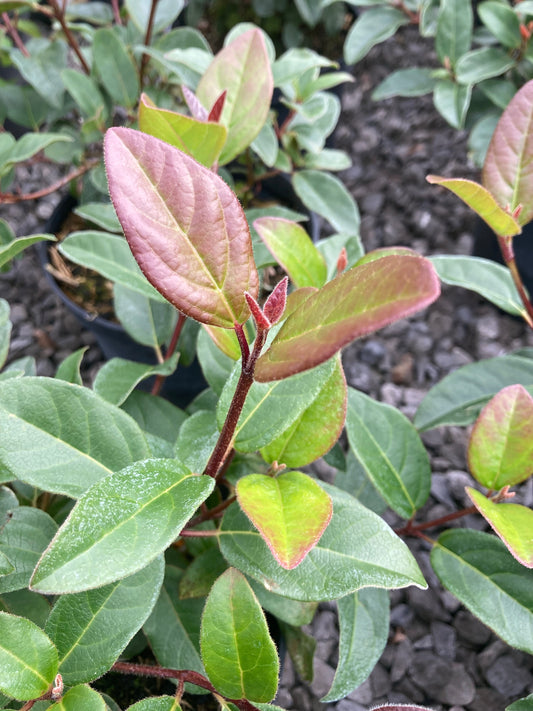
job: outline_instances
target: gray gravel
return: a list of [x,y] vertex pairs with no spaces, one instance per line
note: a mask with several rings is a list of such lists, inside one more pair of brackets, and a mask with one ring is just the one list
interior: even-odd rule
[[[465,136],[449,128],[434,110],[430,99],[371,101],[370,92],[387,73],[402,65],[427,65],[428,47],[409,27],[399,33],[398,41],[379,46],[356,68],[356,82],[344,92],[344,113],[337,140],[339,146],[350,151],[354,165],[343,177],[359,203],[362,219],[362,238],[367,250],[396,243],[413,247],[423,254],[471,252],[473,218],[454,197],[425,182],[427,172],[475,178],[478,172],[468,163]],[[329,707],[344,711],[366,711],[370,706],[387,701],[430,705],[436,711],[502,711],[510,701],[533,692],[533,658],[509,648],[441,588],[428,563],[429,545],[419,540],[408,542],[420,562],[431,590],[406,589],[392,592],[390,641],[371,677],[347,698]],[[348,383],[412,416],[426,391],[448,372],[467,363],[533,345],[533,334],[522,324],[463,290],[445,288],[441,299],[421,314],[396,324],[345,349],[344,360]],[[68,352],[87,344],[84,375],[89,383],[103,358],[91,335],[81,331],[76,321],[50,293],[32,252],[26,253],[8,274],[0,274],[0,295],[11,302],[14,328],[10,360],[29,355],[36,356],[38,374],[51,375]],[[431,496],[421,515],[428,517],[441,516],[465,504],[464,484],[472,482],[465,469],[466,432],[459,428],[444,428],[424,434],[434,473]],[[307,711],[325,708],[318,699],[329,690],[337,661],[337,628],[334,602],[322,605],[311,629],[319,643],[313,683],[300,682],[287,658],[277,703],[286,708]],[[20,236],[37,230],[53,208],[53,200],[44,199],[30,209],[24,204],[2,209],[2,216],[16,219]],[[51,178],[39,168],[23,176],[29,189],[36,189]],[[533,505],[532,482],[523,488],[522,502]],[[479,528],[484,525],[477,517],[468,517],[465,524]]]

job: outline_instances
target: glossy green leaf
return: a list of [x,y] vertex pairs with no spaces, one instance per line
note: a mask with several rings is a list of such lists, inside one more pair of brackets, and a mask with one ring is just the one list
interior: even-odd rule
[[517,235],[522,231],[518,222],[513,218],[509,212],[498,204],[491,193],[484,187],[473,181],[462,179],[448,179],[430,175],[426,178],[430,183],[441,185],[457,195],[483,219],[494,232],[501,235]]
[[50,612],[51,605],[47,598],[36,593],[31,592],[27,589],[23,589],[8,593],[4,593],[0,595],[0,610],[22,617],[29,619],[43,629]]
[[436,81],[432,74],[433,70],[428,68],[410,67],[411,68],[397,70],[388,75],[374,90],[372,94],[372,100],[381,100],[397,96],[408,97],[412,97],[421,96],[432,92]]
[[471,473],[485,488],[498,490],[505,486],[513,486],[527,479],[533,472],[533,398],[522,385],[509,385],[496,394],[482,410],[471,433],[468,450],[468,462]]
[[8,302],[4,299],[0,299],[0,369],[2,368],[6,361],[9,350],[11,330],[12,330],[12,324],[10,320],[10,307]]
[[439,277],[444,283],[469,289],[479,294],[503,310],[513,315],[525,316],[525,310],[508,268],[491,260],[468,256],[456,255],[446,255],[442,256],[430,257]]
[[483,23],[502,45],[511,48],[519,48],[521,44],[522,40],[520,32],[520,22],[517,14],[512,8],[500,2],[495,2],[490,0],[480,4],[478,11],[479,17]]
[[128,334],[137,342],[155,349],[165,343],[169,342],[175,327],[177,319],[176,309],[166,301],[151,299],[142,294],[119,283],[115,283],[113,288],[114,294],[114,308],[116,316]]
[[453,68],[458,59],[469,50],[472,42],[473,16],[471,4],[462,0],[442,0],[438,16],[435,43],[435,48],[440,62],[444,64],[447,60]]
[[4,554],[15,569],[0,577],[0,592],[4,593],[25,588],[28,584],[34,569],[41,555],[50,542],[57,530],[57,524],[48,514],[41,510],[30,506],[21,506],[15,508],[11,511],[7,521],[0,530],[0,552]]
[[107,117],[107,107],[103,96],[94,78],[85,74],[81,71],[70,68],[66,68],[61,73],[61,78],[68,92],[72,97],[80,109],[83,116],[89,119],[97,119],[103,123]]
[[137,385],[148,378],[158,375],[166,377],[172,374],[176,369],[180,353],[175,353],[172,357],[162,363],[154,365],[133,362],[122,358],[114,358],[106,362],[97,373],[93,386],[95,392],[105,400],[119,407],[128,397]]
[[387,591],[377,588],[368,588],[340,599],[337,603],[339,619],[339,660],[333,683],[328,693],[321,701],[326,702],[336,701],[345,697],[366,680],[380,657],[386,645],[389,631],[389,599]]
[[81,363],[88,346],[84,346],[71,353],[61,362],[56,371],[55,378],[70,383],[81,386],[83,383],[80,371]]
[[86,230],[72,233],[62,241],[59,247],[61,254],[73,262],[97,271],[105,277],[112,281],[123,285],[148,298],[163,301],[162,297],[148,282],[141,272],[134,259],[126,241],[122,236],[106,232]]
[[425,503],[429,495],[431,480],[431,468],[428,454],[417,432],[411,423],[399,410],[383,403],[378,402],[353,388],[349,388],[346,429],[351,449],[363,467],[367,475],[381,495],[394,510],[402,517],[408,519]]
[[405,545],[379,516],[368,510],[347,493],[326,484],[321,484],[333,501],[333,516],[321,539],[297,568],[287,571],[277,563],[262,538],[236,504],[231,506],[224,516],[220,533],[221,550],[228,562],[262,583],[267,590],[295,599],[305,601],[318,601],[343,597],[363,587],[397,588],[413,584],[425,588],[424,579],[414,559]]
[[410,315],[432,303],[440,293],[438,278],[430,262],[422,257],[411,255],[392,255],[361,265],[339,275],[311,296],[288,317],[268,350],[258,359],[255,374],[256,379],[260,381],[276,380],[311,368],[328,359],[341,348],[357,338],[377,330],[395,321]]
[[217,123],[197,120],[188,116],[167,110],[158,108],[143,93],[139,106],[139,128],[145,133],[165,141],[174,146],[193,158],[209,169],[218,159],[226,141],[227,135],[227,127]]
[[[333,359],[310,371],[298,374],[290,379],[279,380],[272,383],[254,382],[250,390],[238,421],[234,436],[234,442],[237,449],[243,452],[253,452],[269,444],[288,430],[317,398],[322,388],[329,379],[336,364]],[[240,365],[237,363],[220,397],[217,408],[217,421],[220,429],[224,423],[240,373]]]
[[345,421],[347,396],[346,381],[340,362],[338,362],[333,371],[316,396],[312,403],[300,414],[293,424],[276,439],[261,449],[262,456],[269,463],[276,461],[293,468],[307,465],[326,454],[339,438]]
[[490,143],[483,169],[483,184],[492,193],[499,204],[503,206],[509,205],[511,213],[520,205],[521,209],[516,221],[521,225],[527,224],[533,218],[533,163],[530,158],[533,153],[533,132],[531,128],[533,120],[533,82],[529,81],[517,92],[505,110],[498,123]]
[[94,69],[100,81],[115,104],[129,108],[133,108],[138,100],[140,88],[138,71],[125,45],[121,39],[118,32],[110,28],[101,28],[94,33],[92,50]]
[[236,491],[239,504],[248,517],[261,534],[275,558],[283,568],[290,570],[298,566],[319,540],[330,521],[332,513],[331,499],[312,478],[302,472],[290,471],[274,477],[260,474],[253,474],[243,477],[238,481]]
[[[230,328],[245,321],[249,313],[244,295],[245,291],[257,296],[258,280],[253,258],[250,235],[242,209],[235,195],[219,177],[169,145],[132,129],[116,128],[108,131],[105,138],[106,162],[111,196],[132,250],[142,270],[163,295],[182,312],[203,323]],[[135,201],[131,190],[131,180],[136,184]],[[160,167],[162,160],[167,168],[161,174]]]
[[305,229],[300,225],[291,221],[273,217],[264,217],[255,221],[254,226],[276,260],[286,272],[296,288],[308,286],[320,287],[326,282],[327,268],[324,259],[313,243]]
[[56,602],[45,627],[46,632],[57,647],[59,659],[59,670],[66,685],[70,686],[94,680],[110,669],[130,640],[148,618],[157,600],[163,580],[164,570],[163,558],[159,557],[148,566],[135,574],[101,588],[73,594],[62,595]]
[[484,47],[482,48],[473,50],[466,53],[459,58],[456,64],[456,77],[459,84],[470,85],[478,83],[492,77],[498,76],[503,74],[513,67],[515,60],[505,51],[496,47]]
[[127,711],[181,711],[181,707],[177,701],[176,697],[166,696],[156,697],[146,698],[130,706]]
[[414,424],[421,431],[444,425],[467,425],[473,423],[484,405],[498,392],[504,387],[518,383],[533,393],[533,361],[528,358],[513,354],[484,360],[464,366],[446,376],[435,386],[431,389],[422,401],[415,415]]
[[202,618],[201,635],[202,656],[209,680],[221,694],[231,699],[247,699],[252,702],[267,702],[272,700],[276,693],[278,683],[279,661],[274,643],[270,637],[263,611],[245,578],[238,570],[230,568],[216,581],[207,599]]
[[99,693],[88,686],[84,685],[78,685],[68,690],[61,699],[48,708],[52,711],[106,711],[106,704],[103,698]]
[[370,9],[360,15],[352,25],[346,37],[344,45],[344,59],[347,64],[355,64],[365,56],[373,46],[391,37],[399,27],[409,22],[407,15],[400,10],[387,5]]
[[506,707],[505,711],[533,711],[533,693],[528,696],[523,698],[516,701],[509,706]]
[[456,82],[449,79],[441,79],[436,82],[434,89],[433,98],[435,107],[448,123],[455,128],[460,129],[464,128],[465,119],[470,105],[472,90],[471,85],[465,86],[461,85]]
[[531,654],[533,650],[533,571],[526,568],[513,558],[505,546],[496,536],[472,530],[448,530],[440,536],[431,554],[431,562],[443,585],[453,594],[475,615],[508,644]]
[[101,586],[137,572],[158,556],[176,537],[198,507],[213,490],[214,482],[211,478],[193,475],[177,460],[154,459],[134,464],[93,485],[78,502],[39,562],[31,582],[32,589],[43,592],[77,592]]
[[320,171],[312,170],[300,170],[293,175],[292,183],[295,191],[306,207],[328,220],[335,230],[349,234],[358,234],[360,219],[358,208],[352,197],[342,182],[334,176]]
[[501,539],[511,553],[520,563],[528,568],[533,568],[533,541],[531,534],[533,527],[533,510],[525,506],[511,503],[496,503],[479,492],[467,486],[466,490],[477,509],[488,522]]
[[204,599],[181,599],[179,592],[179,586],[182,576],[182,571],[175,567],[167,565],[162,589],[152,613],[144,625],[143,629],[149,641],[150,645],[159,664],[167,668],[182,669],[189,669],[204,674],[204,669],[200,655],[200,621],[202,610],[204,606]]
[[210,109],[223,91],[227,91],[221,122],[228,130],[227,138],[219,161],[221,165],[228,163],[245,150],[258,135],[268,116],[273,90],[273,79],[263,33],[257,27],[240,35],[217,54],[203,75],[197,88],[196,95],[204,107]]
[[179,596],[182,600],[190,598],[206,597],[216,579],[226,570],[228,566],[220,552],[218,546],[214,546],[195,556],[185,571],[179,583]]
[[5,478],[18,479],[45,490],[77,497],[95,482],[106,475],[148,455],[148,447],[141,430],[130,417],[89,390],[60,380],[36,377],[25,377],[0,383],[0,429],[3,435],[3,444],[0,450],[0,470]]
[[7,244],[0,244],[0,267],[6,264],[18,254],[31,245],[43,241],[55,241],[54,235],[42,234],[20,237]]
[[23,701],[37,698],[47,692],[57,673],[58,665],[58,658],[56,649],[45,633],[33,623],[23,618],[0,612],[0,666],[2,672],[0,676],[0,691],[16,699]]

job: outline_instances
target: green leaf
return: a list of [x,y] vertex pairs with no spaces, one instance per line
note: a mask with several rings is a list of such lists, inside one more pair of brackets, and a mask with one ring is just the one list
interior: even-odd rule
[[432,74],[433,70],[429,68],[424,68],[412,67],[410,68],[397,70],[388,75],[374,90],[372,94],[372,99],[377,101],[397,96],[408,97],[412,97],[421,96],[432,92],[434,88],[436,81]]
[[324,148],[318,154],[307,153],[305,156],[305,167],[309,169],[319,170],[340,171],[349,169],[352,164],[352,160],[344,150]]
[[179,429],[187,417],[185,412],[166,400],[142,391],[134,391],[121,407],[135,420],[144,432],[164,440],[174,446],[178,436]]
[[139,127],[143,132],[162,140],[174,146],[193,158],[209,169],[218,159],[226,141],[227,135],[227,129],[221,124],[199,120],[168,110],[157,108],[143,93],[139,106]]
[[294,189],[306,207],[328,220],[335,230],[355,235],[359,230],[360,218],[358,208],[352,197],[342,182],[336,177],[320,171],[312,170],[297,171],[293,176],[292,182]]
[[200,504],[204,501],[215,487],[212,478],[193,475],[177,460],[160,460],[154,459],[134,464],[93,485],[78,502],[38,564],[31,582],[32,589],[43,592],[77,592],[101,586],[132,574],[144,567],[161,553],[176,537]]
[[176,697],[165,696],[146,698],[128,707],[127,711],[181,711],[181,707],[177,701]]
[[515,61],[507,52],[495,47],[485,47],[464,53],[458,60],[456,66],[456,76],[457,80],[460,84],[469,85],[475,84],[492,77],[502,75],[514,66]]
[[336,64],[329,59],[306,47],[293,47],[284,52],[275,62],[272,68],[275,86],[278,87],[282,85],[287,84],[302,77],[308,70],[321,67],[332,67]]
[[[237,424],[234,435],[234,444],[240,452],[253,452],[269,444],[290,428],[318,396],[322,388],[329,379],[336,364],[334,360],[330,360],[312,371],[299,374],[290,379],[279,380],[272,383],[254,382],[250,390]],[[240,374],[240,364],[237,363],[220,397],[217,408],[217,421],[220,429],[224,423]]]
[[415,415],[414,424],[421,431],[444,425],[467,425],[473,423],[484,405],[499,391],[506,386],[518,383],[533,393],[533,363],[531,359],[511,354],[466,365],[447,375],[435,386],[431,389],[422,401]]
[[269,634],[267,623],[260,605],[245,578],[238,570],[230,568],[216,581],[207,599],[202,618],[201,635],[202,656],[209,680],[222,695],[232,699],[246,699],[252,702],[269,702],[275,697],[278,682],[279,664],[276,648]]
[[[222,391],[226,382],[234,367],[236,361],[219,348],[205,328],[202,328],[198,336],[197,349],[197,357],[202,369],[203,374],[209,385],[218,396]],[[221,334],[233,334],[235,333],[227,330],[220,330]],[[237,359],[241,353],[237,351]]]
[[533,510],[521,505],[510,503],[496,503],[470,487],[466,487],[467,492],[476,507],[481,514],[489,523],[511,553],[520,563],[528,568],[533,568],[533,542],[530,533],[533,529]]
[[122,229],[115,212],[114,208],[110,202],[91,202],[82,204],[74,209],[74,213],[80,216],[86,221],[96,225],[106,232],[117,233],[121,233]]
[[347,64],[355,64],[365,56],[373,46],[391,37],[399,27],[408,23],[409,21],[405,13],[398,9],[388,6],[383,6],[371,9],[361,14],[351,27],[347,35],[344,45],[344,59]]
[[285,622],[289,625],[296,627],[311,624],[317,608],[317,602],[303,602],[289,599],[285,597],[269,591],[262,585],[251,578],[247,578],[250,585],[262,607],[281,621]]
[[166,377],[172,374],[176,369],[180,353],[176,353],[170,358],[159,364],[153,365],[132,362],[122,358],[114,358],[106,362],[97,373],[93,386],[95,392],[105,400],[119,407],[128,397],[137,385],[148,378],[158,375]]
[[431,553],[431,562],[442,584],[453,594],[476,616],[508,644],[531,654],[533,649],[533,571],[527,569],[514,559],[501,541],[495,536],[477,531],[461,529],[447,531],[441,535]]
[[80,348],[69,355],[63,360],[56,371],[55,378],[80,386],[83,385],[82,378],[80,372],[80,368],[83,357],[89,346],[85,346]]
[[0,244],[0,267],[6,264],[18,254],[31,245],[46,240],[51,241],[55,241],[55,237],[53,235],[43,234],[39,234],[18,238],[7,244]]
[[305,229],[295,222],[275,217],[264,217],[256,220],[253,225],[277,261],[287,273],[296,288],[307,286],[322,287],[326,280],[327,268],[324,259],[313,243]]
[[265,40],[261,31],[257,27],[240,35],[217,54],[203,75],[197,88],[196,96],[205,108],[210,109],[223,91],[227,92],[222,115],[220,121],[228,130],[227,139],[221,154],[219,164],[224,165],[234,159],[247,148],[258,135],[268,116],[273,90],[273,80]]
[[[184,0],[161,0],[157,3],[155,14],[153,18],[153,32],[158,34],[164,30],[172,26],[174,22],[183,10],[184,4]],[[151,6],[147,5],[143,0],[126,0],[125,5],[129,16],[139,30],[146,36],[150,16]]]
[[442,0],[438,17],[435,42],[435,48],[440,62],[444,64],[448,60],[453,69],[458,59],[469,50],[472,42],[473,14],[471,4],[462,0]]
[[274,477],[260,474],[252,474],[239,479],[236,489],[237,499],[241,507],[253,524],[258,529],[273,555],[283,568],[290,570],[298,566],[319,540],[330,521],[332,513],[331,499],[313,479],[301,472],[291,471]]
[[[251,241],[244,213],[235,195],[219,177],[169,145],[132,129],[114,128],[106,133],[106,163],[111,196],[131,248],[143,271],[166,298],[185,314],[203,323],[230,328],[247,320],[249,312],[243,292],[257,295],[258,279],[253,259]],[[131,197],[131,180],[136,180],[135,201]],[[166,167],[164,172],[159,171],[162,160]]]
[[262,456],[269,463],[276,461],[293,468],[307,465],[326,454],[339,438],[345,421],[347,393],[345,375],[339,360],[333,371],[326,382],[322,386],[312,403],[300,414],[293,424],[276,439],[261,449]]
[[311,635],[307,634],[301,629],[282,623],[280,627],[289,654],[297,674],[301,680],[310,682],[313,680],[314,672],[313,665],[317,642]]
[[176,567],[167,565],[162,589],[152,613],[144,625],[143,629],[150,643],[151,648],[159,664],[165,667],[177,669],[188,669],[204,674],[204,669],[200,655],[200,621],[202,610],[204,606],[204,599],[182,599],[178,591],[183,572]]
[[516,316],[525,316],[525,310],[508,268],[491,260],[468,256],[456,255],[429,257],[435,268],[440,279],[446,284],[466,288],[476,292],[506,312]]
[[61,71],[61,78],[68,92],[72,97],[80,109],[83,116],[87,119],[97,119],[103,123],[107,118],[107,109],[104,98],[100,90],[96,81],[91,77],[78,70],[68,68]]
[[413,584],[425,588],[425,582],[415,561],[405,545],[379,516],[368,510],[347,493],[326,484],[321,484],[333,501],[333,516],[321,539],[297,568],[289,571],[281,567],[274,558],[262,538],[236,504],[229,507],[224,517],[220,531],[221,551],[229,563],[262,583],[267,590],[294,599],[310,602],[341,598],[363,587],[397,588]]
[[188,566],[181,579],[179,585],[179,595],[180,599],[185,599],[203,597],[207,596],[214,582],[228,567],[218,547],[214,546],[197,555]]
[[219,436],[217,426],[215,412],[199,410],[186,420],[180,429],[175,449],[175,456],[190,470],[198,473],[202,472],[205,468]]
[[0,548],[0,588],[3,581],[3,576],[10,574],[14,569],[13,565],[2,551]]
[[533,120],[533,82],[529,81],[518,91],[505,110],[498,123],[489,146],[483,170],[483,184],[494,196],[499,205],[508,206],[511,213],[521,205],[521,210],[516,220],[521,226],[526,224],[533,218],[533,162],[531,158],[533,151],[533,132],[531,128]]
[[11,614],[27,618],[36,624],[43,629],[50,612],[51,606],[48,600],[43,596],[32,592],[27,589],[22,589],[9,593],[4,593],[0,595],[0,609]]
[[56,602],[45,627],[46,632],[57,647],[59,659],[59,670],[66,685],[70,686],[94,680],[110,669],[130,640],[142,626],[150,614],[157,600],[163,580],[164,570],[163,558],[159,557],[148,566],[137,573],[107,586],[88,591],[61,596]]
[[286,320],[267,351],[261,355],[257,362],[255,376],[258,381],[277,380],[313,367],[333,356],[339,349],[358,338],[414,313],[430,304],[438,297],[440,290],[437,275],[429,261],[413,254],[385,256],[342,273],[306,299]]
[[45,633],[33,623],[26,619],[0,612],[0,666],[2,673],[0,677],[0,690],[7,695],[22,701],[34,699],[47,692],[57,673],[58,665],[57,651]]
[[88,686],[84,685],[78,685],[68,690],[61,699],[48,708],[52,711],[106,711],[106,704],[103,698],[99,693]]
[[426,180],[432,184],[442,185],[459,197],[484,220],[493,231],[500,235],[512,236],[521,233],[520,225],[509,212],[498,204],[492,194],[484,187],[473,181],[465,179],[450,179],[432,175],[427,175]]
[[130,109],[135,106],[139,98],[140,86],[137,68],[128,52],[127,48],[116,31],[110,28],[101,28],[94,33],[92,53],[93,59],[93,69],[114,103]]
[[485,488],[498,490],[505,486],[513,486],[527,479],[533,472],[533,399],[522,385],[509,385],[496,394],[482,410],[471,433],[468,450],[468,462],[471,473]]
[[10,307],[8,302],[4,299],[0,299],[0,370],[3,366],[8,356],[12,326],[10,319]]
[[27,506],[21,506],[12,510],[7,521],[0,530],[0,551],[14,567],[12,571],[0,577],[0,594],[21,589],[27,587],[34,569],[41,555],[50,542],[57,530],[57,524],[48,514],[39,509]]
[[333,683],[327,695],[322,698],[321,702],[333,702],[345,697],[366,680],[383,652],[387,641],[389,629],[389,597],[385,590],[377,588],[368,588],[340,599],[337,603],[339,619],[339,660]]
[[94,270],[111,280],[131,289],[148,298],[163,301],[163,297],[151,286],[140,270],[131,252],[127,242],[122,236],[111,233],[87,230],[72,233],[62,241],[58,248],[61,254],[73,262]]
[[533,693],[528,696],[523,698],[516,701],[511,705],[506,707],[505,711],[533,711]]
[[175,308],[169,303],[151,299],[121,284],[114,284],[114,308],[116,316],[128,334],[137,342],[149,347],[156,349],[161,345],[170,341],[173,332],[176,324],[177,316]]
[[431,480],[431,467],[427,452],[418,434],[412,424],[399,410],[383,403],[378,402],[353,388],[349,388],[346,429],[351,449],[365,470],[367,475],[381,495],[394,510],[402,517],[408,519],[425,503],[429,495]]
[[452,127],[459,129],[463,129],[465,120],[470,104],[472,90],[471,86],[463,86],[454,81],[447,79],[441,79],[435,83],[433,99],[435,107],[439,112]]
[[483,23],[502,45],[511,48],[519,48],[522,42],[520,31],[520,22],[515,10],[510,7],[499,2],[489,1],[480,3],[478,10],[479,17]]
[[65,42],[57,40],[53,42],[46,42],[27,57],[17,50],[11,53],[11,58],[23,77],[47,103],[57,109],[62,109],[64,88],[59,71],[67,65],[67,46]]
[[263,125],[263,126],[258,135],[251,144],[252,149],[268,167],[273,167],[275,164],[277,159],[279,147],[278,139],[272,125],[268,122]]
[[2,476],[20,480],[51,492],[77,497],[95,482],[106,475],[148,455],[148,447],[141,430],[131,418],[119,409],[103,400],[90,390],[55,379],[31,377],[0,382],[0,428],[4,439],[0,454]]

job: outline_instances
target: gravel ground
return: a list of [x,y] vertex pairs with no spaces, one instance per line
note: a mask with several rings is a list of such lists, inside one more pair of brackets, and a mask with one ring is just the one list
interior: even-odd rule
[[[469,254],[473,243],[473,219],[455,197],[425,182],[428,173],[477,178],[477,172],[467,161],[466,136],[449,128],[433,109],[431,99],[392,99],[375,105],[370,98],[371,90],[393,69],[403,65],[427,65],[428,47],[409,27],[400,33],[396,42],[389,41],[374,50],[355,72],[356,81],[346,89],[343,99],[344,113],[336,141],[353,156],[353,167],[343,175],[359,204],[362,218],[362,238],[367,250],[393,244],[409,245],[423,254]],[[345,699],[329,706],[340,711],[363,711],[384,701],[425,703],[437,711],[502,711],[509,702],[533,692],[533,657],[507,647],[440,586],[429,565],[429,547],[423,541],[409,541],[431,586],[428,592],[412,588],[392,593],[390,642],[369,679]],[[522,324],[461,289],[444,288],[442,297],[422,314],[396,324],[345,349],[344,360],[348,383],[412,416],[426,391],[450,371],[464,364],[533,345],[533,334]],[[9,360],[28,355],[37,357],[37,374],[52,375],[63,358],[80,345],[89,345],[83,372],[89,382],[103,358],[91,335],[81,331],[79,325],[50,292],[33,253],[29,252],[6,274],[0,275],[0,295],[10,301],[14,328]],[[464,484],[472,484],[465,463],[466,432],[458,427],[427,432],[424,439],[432,457],[433,478],[432,495],[422,514],[427,518],[441,516],[465,505]],[[285,664],[277,703],[286,708],[307,711],[326,708],[318,700],[329,690],[338,658],[335,604],[322,605],[311,630],[318,642],[313,683],[298,681],[289,659]],[[2,209],[2,216],[17,222],[19,235],[36,232],[53,207],[53,200],[43,199],[36,206],[16,205]],[[28,189],[37,189],[50,178],[40,169],[23,176]],[[523,488],[522,502],[533,505],[532,481]],[[479,517],[469,517],[459,525],[483,527]]]

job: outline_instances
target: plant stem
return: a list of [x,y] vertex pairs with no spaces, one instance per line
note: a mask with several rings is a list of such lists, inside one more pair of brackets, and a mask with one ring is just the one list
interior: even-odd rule
[[523,282],[517,267],[514,253],[512,237],[498,235],[498,240],[502,255],[505,262],[511,273],[513,280],[526,311],[525,319],[529,326],[533,329],[533,306],[523,284]]
[[11,204],[19,202],[41,198],[56,191],[73,180],[83,175],[100,162],[100,158],[92,159],[78,168],[46,188],[30,193],[23,194],[11,193],[0,193],[0,204]]
[[[152,0],[149,18],[144,41],[144,46],[149,46],[151,41],[156,11],[158,0]],[[143,53],[141,60],[140,73],[139,72],[140,85],[142,86],[147,65],[150,58],[147,53]]]
[[54,16],[60,24],[67,40],[70,46],[78,58],[86,75],[90,75],[90,68],[85,59],[82,53],[76,37],[72,33],[66,22],[64,9],[60,8],[56,0],[48,0],[49,4],[52,8],[54,12]]
[[29,57],[30,55],[21,38],[16,28],[11,21],[7,12],[2,12],[2,18],[6,28],[7,32],[11,37],[13,41],[16,46],[25,57]]
[[[242,360],[241,374],[222,429],[214,449],[203,473],[216,479],[220,476],[220,470],[224,463],[226,457],[231,450],[234,433],[248,393],[254,381],[255,364],[260,354],[266,339],[267,331],[258,329],[252,352],[247,356],[246,351],[248,347],[241,344]],[[236,323],[237,336],[238,331]]]
[[[182,312],[178,312],[179,314],[178,319],[167,350],[165,354],[164,361],[170,359],[174,353],[182,330],[187,318]],[[157,375],[154,382],[151,392],[151,394],[156,396],[159,395],[161,388],[167,376]]]
[[112,9],[115,23],[118,25],[123,25],[122,20],[120,15],[120,11],[119,4],[118,0],[111,0]]
[[[188,682],[204,688],[210,692],[221,696],[207,679],[203,675],[191,670],[177,670],[166,668],[147,665],[124,662],[116,662],[110,670],[119,673],[170,679],[177,679],[185,683]],[[256,707],[248,701],[244,699],[237,700],[231,699],[226,699],[236,706],[242,711],[255,711]]]
[[408,536],[418,536],[419,532],[426,530],[430,528],[437,527],[470,514],[478,512],[476,506],[472,506],[446,515],[439,518],[428,521],[418,524],[413,524],[412,519],[403,527],[394,531],[399,535]]
[[[195,518],[190,520],[187,525],[186,531],[205,521],[218,517],[228,507],[236,500],[236,496],[230,496],[230,497],[216,506],[203,512]],[[184,535],[191,535],[191,533],[187,533]],[[181,534],[183,536],[183,530]]]

